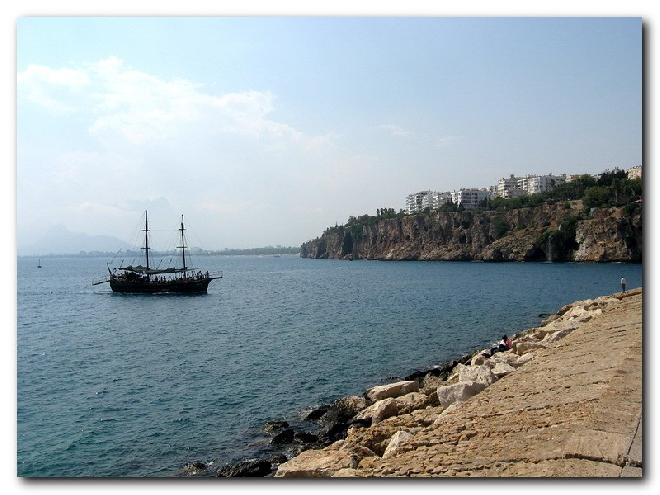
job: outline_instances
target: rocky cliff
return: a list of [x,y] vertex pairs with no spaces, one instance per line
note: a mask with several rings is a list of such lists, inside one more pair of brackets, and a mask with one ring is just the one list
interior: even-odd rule
[[495,261],[623,261],[640,262],[642,255],[642,221],[640,204],[614,208],[593,208],[585,213],[580,200],[567,203],[547,203],[534,207],[497,211],[470,211],[448,212],[437,211],[414,215],[400,215],[394,218],[361,217],[344,225],[330,228],[320,237],[302,244],[301,257],[314,258],[396,260],[472,260]]

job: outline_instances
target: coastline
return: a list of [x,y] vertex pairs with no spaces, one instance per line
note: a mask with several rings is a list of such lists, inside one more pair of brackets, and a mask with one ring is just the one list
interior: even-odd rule
[[472,356],[469,365],[456,364],[447,378],[430,375],[370,389],[359,406],[346,436],[326,447],[306,450],[277,467],[276,477],[485,476],[642,477],[641,374],[641,338],[642,288],[567,304],[540,324],[515,335],[513,349],[484,359],[481,351]]
[[563,202],[545,202],[537,205],[503,210],[471,209],[460,211],[433,210],[424,213],[351,217],[345,225],[329,227],[318,237],[303,243],[300,248],[300,257],[316,259],[353,259],[441,261],[581,261],[596,262],[641,261],[643,240],[641,207],[636,203],[631,206],[585,208],[581,199]]
[[[391,458],[414,435],[433,427],[441,418],[457,410],[474,395],[478,398],[509,374],[508,381],[524,380],[526,362],[533,361],[536,353],[560,345],[564,339],[593,320],[592,325],[608,313],[619,308],[624,301],[639,300],[639,326],[641,330],[641,289],[634,289],[624,294],[619,293],[590,300],[573,302],[550,314],[536,327],[529,328],[513,335],[514,345],[512,351],[496,354],[488,360],[482,357],[483,349],[459,357],[442,365],[412,373],[398,382],[373,387],[360,396],[349,396],[300,412],[300,417],[290,423],[283,419],[266,422],[263,429],[270,438],[269,452],[261,452],[260,457],[239,461],[219,468],[199,462],[188,463],[181,474],[226,477],[259,476],[297,477],[356,476],[400,476],[415,475],[450,476],[461,469],[444,473],[436,472],[423,474],[412,471],[403,474],[390,466],[382,471],[361,469],[363,465]],[[639,462],[634,461],[627,473],[641,471],[641,449]],[[455,393],[447,394],[448,389],[460,389]],[[464,382],[473,382],[467,389]],[[641,391],[641,374],[638,385]]]

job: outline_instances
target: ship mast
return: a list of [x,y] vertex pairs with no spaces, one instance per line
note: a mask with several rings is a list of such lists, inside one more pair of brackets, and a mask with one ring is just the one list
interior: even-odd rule
[[[148,271],[149,269],[149,249],[150,249],[148,245],[148,213],[146,209],[145,211],[145,230],[144,228],[145,236],[145,247],[141,249],[145,249],[146,261],[146,267]],[[149,280],[149,274],[147,271],[147,277]]]
[[185,247],[186,249],[185,242],[184,232],[185,230],[183,220],[183,215],[181,215],[181,222],[179,231],[181,232],[181,245],[177,247],[181,248],[182,252],[182,263],[184,276],[185,278],[186,272]]

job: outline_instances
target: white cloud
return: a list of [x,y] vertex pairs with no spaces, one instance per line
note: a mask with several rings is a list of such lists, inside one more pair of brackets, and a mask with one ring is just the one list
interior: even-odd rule
[[[115,56],[86,66],[62,69],[34,65],[19,74],[18,112],[26,129],[18,137],[19,155],[17,233],[23,243],[45,226],[65,221],[70,230],[116,236],[131,242],[130,231],[146,208],[154,225],[167,227],[184,212],[188,223],[205,237],[196,244],[208,247],[234,247],[298,242],[315,235],[327,225],[383,205],[383,186],[374,187],[374,179],[396,185],[397,167],[383,167],[383,159],[375,150],[346,148],[346,138],[331,131],[313,135],[274,117],[278,97],[269,91],[249,90],[218,94],[191,80],[163,78],[128,66]],[[49,133],[36,132],[35,119],[42,119]],[[63,111],[71,112],[66,118],[43,118]],[[152,198],[166,198],[167,206],[160,207]]]
[[441,148],[452,144],[456,142],[462,138],[459,136],[453,136],[449,135],[447,136],[438,137],[434,138],[434,146],[437,148]]
[[85,71],[67,68],[57,69],[36,65],[30,65],[22,72],[18,74],[17,79],[19,95],[23,95],[30,101],[56,112],[73,112],[76,107],[74,103],[69,101],[73,96],[77,97],[80,90],[89,85],[89,77]]
[[137,145],[170,139],[194,128],[195,132],[230,133],[251,137],[302,142],[307,138],[301,131],[271,118],[275,98],[270,92],[253,90],[216,95],[205,92],[201,85],[182,79],[164,79],[129,67],[117,57],[111,57],[80,68],[54,68],[32,65],[18,75],[19,91],[31,102],[54,111],[89,113],[89,133],[102,140],[122,139],[131,144]]
[[461,139],[461,137],[452,135],[440,136],[435,136],[430,133],[421,133],[417,134],[396,124],[379,124],[376,128],[389,134],[394,137],[399,138],[413,139],[422,145],[434,148],[442,148],[453,144]]
[[391,136],[398,137],[403,137],[405,138],[413,136],[413,132],[394,124],[382,124],[377,126],[378,129],[388,132]]

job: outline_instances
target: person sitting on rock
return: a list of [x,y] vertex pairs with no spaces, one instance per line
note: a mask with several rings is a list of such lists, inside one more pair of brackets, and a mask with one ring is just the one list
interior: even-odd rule
[[504,352],[512,348],[512,341],[506,334],[501,337],[503,338],[498,342],[497,346],[492,347],[490,351],[490,357],[492,357],[495,353],[500,352]]

